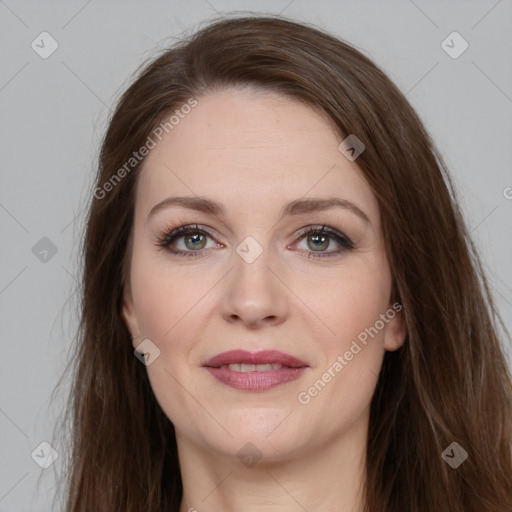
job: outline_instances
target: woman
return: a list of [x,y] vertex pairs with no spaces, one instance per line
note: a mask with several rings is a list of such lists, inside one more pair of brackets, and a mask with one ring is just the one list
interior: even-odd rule
[[73,415],[67,511],[220,511],[243,510],[502,512],[512,510],[511,417],[512,381],[496,331],[499,318],[441,158],[413,109],[381,70],[351,46],[316,29],[279,18],[249,17],[214,22],[147,65],[119,101],[104,139],[84,244],[82,317],[70,409]]

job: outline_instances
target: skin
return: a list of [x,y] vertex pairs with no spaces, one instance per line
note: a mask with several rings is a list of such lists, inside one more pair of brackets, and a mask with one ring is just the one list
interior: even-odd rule
[[[146,368],[156,399],[175,426],[184,490],[180,511],[289,511],[318,510],[344,512],[362,510],[365,453],[370,404],[385,351],[397,350],[405,339],[405,325],[401,313],[388,321],[338,373],[332,370],[333,363],[350,349],[351,343],[390,309],[391,274],[384,249],[377,202],[356,161],[350,161],[337,149],[342,139],[325,116],[298,101],[272,93],[241,89],[217,91],[198,99],[198,105],[148,154],[142,169],[136,195],[133,249],[129,285],[124,292],[123,318],[134,338],[133,347],[148,338],[161,352]],[[266,391],[239,391],[215,380],[201,364],[212,356],[233,349],[256,351],[267,349],[280,350],[307,362],[309,367],[299,379]],[[206,235],[201,256],[180,257],[157,245],[159,235],[171,228],[195,223],[209,227],[215,235]],[[349,209],[337,208],[278,219],[282,208],[288,201],[303,198],[342,198],[355,204],[369,217],[367,223]],[[337,250],[341,245],[332,238],[317,252],[310,236],[296,237],[302,227],[327,225],[351,238],[355,247],[330,257],[307,257]],[[167,197],[178,196],[205,196],[224,204],[224,217],[177,206],[162,208],[148,218],[150,210]],[[248,235],[256,239],[264,252],[250,264],[235,249]],[[330,368],[334,377],[305,405],[298,400],[299,393],[306,391]],[[255,465],[245,465],[237,455],[240,450],[261,457]],[[195,247],[182,236],[172,243],[173,248],[193,252]]]

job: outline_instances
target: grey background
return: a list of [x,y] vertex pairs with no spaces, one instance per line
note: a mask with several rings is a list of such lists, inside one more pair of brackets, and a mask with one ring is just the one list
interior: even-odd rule
[[[512,183],[512,4],[511,0],[449,1],[308,1],[304,0],[248,1],[199,0],[189,1],[63,1],[59,2],[0,0],[0,46],[3,55],[0,73],[1,155],[0,217],[1,234],[0,299],[0,334],[3,350],[0,365],[0,511],[49,511],[62,456],[48,469],[42,470],[30,456],[42,441],[50,441],[59,453],[59,439],[51,440],[67,388],[51,403],[50,396],[67,360],[77,322],[76,265],[85,209],[91,193],[93,170],[109,110],[137,67],[157,50],[220,12],[245,11],[277,13],[313,23],[342,37],[368,55],[390,75],[418,111],[445,158],[455,180],[471,233],[480,248],[498,305],[508,329],[512,329],[511,211]],[[30,45],[42,31],[47,31],[58,43],[58,48],[48,59],[42,59]],[[440,45],[451,32],[458,31],[470,47],[455,60]],[[44,262],[31,249],[46,236],[58,251]]]

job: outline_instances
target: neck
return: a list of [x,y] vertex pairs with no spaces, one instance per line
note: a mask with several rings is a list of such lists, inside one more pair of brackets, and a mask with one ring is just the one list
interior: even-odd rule
[[252,512],[264,510],[268,512],[300,512],[318,510],[329,512],[362,512],[365,477],[365,468],[367,416],[339,436],[311,449],[301,449],[300,454],[283,460],[270,460],[264,457],[251,467],[247,467],[236,457],[206,451],[188,439],[178,434],[177,439],[183,487],[183,497],[179,512],[233,512],[237,511]]

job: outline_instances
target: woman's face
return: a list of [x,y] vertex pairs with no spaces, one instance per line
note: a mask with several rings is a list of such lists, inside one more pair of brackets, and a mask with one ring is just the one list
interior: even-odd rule
[[[134,338],[133,346],[150,352],[146,367],[156,399],[175,427],[178,442],[227,455],[255,455],[277,460],[313,452],[357,430],[365,436],[369,407],[385,350],[394,350],[402,344],[405,334],[399,306],[390,303],[391,279],[381,232],[378,204],[355,161],[350,161],[338,148],[342,140],[322,115],[296,100],[274,94],[245,90],[224,90],[202,98],[149,153],[142,168],[136,196],[132,261],[130,276],[131,290],[125,290],[123,316]],[[169,236],[172,229],[193,225],[186,230]]]

